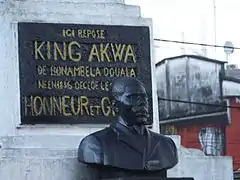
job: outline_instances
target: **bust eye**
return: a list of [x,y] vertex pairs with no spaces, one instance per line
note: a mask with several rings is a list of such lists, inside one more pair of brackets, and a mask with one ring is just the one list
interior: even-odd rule
[[127,98],[131,100],[135,100],[139,97],[136,95],[128,95]]
[[130,94],[132,95],[127,95],[127,98],[131,101],[138,101],[136,100],[140,99],[148,101],[148,97],[144,94]]

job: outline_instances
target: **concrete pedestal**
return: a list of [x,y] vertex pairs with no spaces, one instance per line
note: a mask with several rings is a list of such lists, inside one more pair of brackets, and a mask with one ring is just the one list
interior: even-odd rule
[[[77,147],[82,137],[78,136],[62,136],[64,135],[54,136],[26,136],[2,137],[0,141],[2,148],[0,151],[0,179],[9,180],[25,180],[29,179],[40,180],[59,180],[57,179],[66,180],[96,180],[96,172],[91,168],[77,162]],[[168,172],[168,177],[192,177],[196,180],[233,180],[232,161],[232,157],[213,156],[205,156],[202,151],[195,149],[187,149],[180,146],[180,136],[172,136],[178,149],[179,157],[179,164]]]
[[152,178],[144,177],[146,178],[142,177],[144,178],[122,178],[108,179],[100,179],[103,180],[195,180],[192,178],[161,178],[155,177],[157,178]]

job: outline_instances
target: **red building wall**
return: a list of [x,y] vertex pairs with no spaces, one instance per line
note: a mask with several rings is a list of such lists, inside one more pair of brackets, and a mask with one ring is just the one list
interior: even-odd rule
[[239,107],[239,109],[235,108],[231,108],[230,114],[231,116],[231,124],[229,124],[226,128],[226,155],[234,157],[233,158],[233,164],[234,170],[236,170],[240,168],[240,97],[232,97],[234,98],[230,98],[230,105],[233,107]]
[[229,125],[226,126],[222,125],[209,124],[195,125],[186,125],[171,126],[167,127],[168,131],[181,136],[181,143],[184,147],[189,148],[193,148],[202,149],[201,146],[199,139],[199,132],[201,128],[206,127],[214,127],[221,128],[224,133],[225,131],[225,141],[224,143],[225,147],[225,151],[222,155],[232,156],[233,158],[233,164],[234,170],[236,170],[240,168],[240,97],[233,97],[229,99],[230,105],[230,106],[235,107],[239,107],[239,109],[235,108],[230,108],[230,116],[231,120]]
[[220,126],[222,125],[205,124],[201,124],[203,125],[186,126],[176,126],[177,132],[177,134],[181,136],[181,143],[184,147],[189,148],[193,148],[202,149],[201,146],[199,139],[199,132],[201,128],[208,127],[214,127],[221,128],[224,132],[224,127]]

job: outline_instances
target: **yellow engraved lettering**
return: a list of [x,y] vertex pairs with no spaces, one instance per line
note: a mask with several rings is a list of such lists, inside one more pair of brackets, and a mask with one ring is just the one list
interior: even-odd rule
[[104,44],[100,44],[100,49],[101,61],[104,61],[105,59],[105,57],[107,61],[110,62],[110,59],[107,53],[107,50],[109,46],[109,44],[108,42],[105,46],[104,48]]
[[77,81],[75,82],[74,83],[74,88],[75,90],[79,90],[80,89],[79,85],[80,86],[78,81]]
[[99,68],[97,66],[95,74],[97,76],[101,76],[101,72]]
[[86,91],[88,89],[87,82],[83,82],[83,87]]
[[[24,100],[25,114],[25,116],[32,115],[33,115],[34,111],[33,113],[33,105],[32,100],[33,102],[33,98],[34,97],[30,96],[30,103],[28,103],[28,99],[25,95]],[[31,110],[31,114],[28,114],[28,108],[32,109]]]
[[136,73],[134,69],[132,67],[130,71],[130,76],[132,77],[136,77]]
[[130,45],[128,45],[127,48],[125,57],[124,62],[127,63],[129,57],[132,57],[132,60],[135,64],[136,62],[136,58],[133,51],[133,47]]
[[92,62],[92,61],[94,57],[97,58],[98,62],[100,62],[100,59],[96,44],[93,44],[91,50],[88,61],[91,62]]
[[[113,56],[115,63],[117,60],[121,61],[123,56],[123,53],[125,48],[125,44],[121,45],[123,44],[116,44],[111,44],[112,54],[113,52]],[[115,47],[114,49],[114,45],[115,45]],[[116,51],[115,49],[116,48]]]
[[47,75],[46,70],[47,67],[43,65],[38,65],[37,67],[37,71],[38,75],[42,75],[43,76]]
[[105,33],[104,35],[105,31],[103,30],[102,29],[100,35],[101,33],[100,38],[101,39],[105,39]]
[[54,42],[53,46],[55,47],[53,47],[54,59],[55,61],[58,60],[58,54],[60,56],[62,60],[66,60],[67,55],[66,52],[66,44],[64,41],[63,46],[62,52],[57,43],[58,42]]
[[80,69],[80,75],[83,76],[84,76],[84,66],[81,66]]
[[102,91],[104,91],[105,90],[104,83],[105,82],[100,82],[100,86]]
[[68,50],[69,57],[72,61],[77,62],[81,60],[81,55],[80,51],[79,51],[75,53],[75,57],[74,58],[72,52],[73,54],[73,48],[71,47],[76,46],[79,50],[80,48],[80,44],[78,42],[74,41],[73,41],[69,43]]
[[73,67],[74,75],[72,76],[79,76],[80,74],[80,67]]
[[69,108],[68,103],[67,105],[66,99],[70,99],[70,96],[63,96],[62,99],[62,111],[64,116],[71,116],[71,113],[67,112],[67,108]]
[[45,61],[45,58],[42,54],[41,49],[45,43],[44,41],[42,42],[41,43],[39,46],[37,41],[34,41],[34,49],[35,59],[39,59],[39,55],[43,61],[44,59]]
[[83,113],[84,108],[88,116],[90,114],[88,108],[87,107],[89,103],[88,98],[85,96],[81,96],[80,100],[81,104],[80,102],[81,106],[81,114],[83,114]]
[[66,37],[66,30],[64,28],[62,31],[62,36],[65,37]]
[[[79,103],[75,103],[74,100],[73,96],[72,98],[71,96],[71,110],[73,114],[73,115],[77,116],[80,112],[81,109],[79,108],[81,108]],[[75,107],[76,104],[77,107]]]
[[[33,100],[33,106],[34,114],[37,116],[41,115],[43,110],[43,103],[41,97],[37,96],[35,96]],[[37,103],[38,102],[40,103]]]
[[88,65],[85,69],[85,73],[86,77],[89,77],[90,76],[89,71],[90,73],[89,69]]
[[72,86],[71,81],[67,81],[67,88],[69,89],[73,89],[73,84]]
[[46,45],[47,51],[47,59],[50,60],[51,58],[51,48],[50,43],[51,42],[47,41],[47,47]]
[[89,38],[91,34],[91,30],[88,29],[86,35],[87,33],[87,38]]
[[86,29],[83,29],[83,38],[87,38],[86,33]]
[[78,32],[78,37],[82,37],[82,30],[79,29]]
[[52,103],[53,105],[52,101],[52,97],[51,99],[50,97],[48,101],[47,97],[43,97],[42,101],[43,103],[43,111],[44,115],[50,114],[48,115],[53,115],[53,108]]
[[120,71],[120,76],[126,76],[125,73],[125,72],[124,68],[121,68]]
[[90,115],[93,116],[94,116],[94,108],[93,110],[94,106],[90,106],[89,110],[90,108]]
[[53,101],[53,107],[54,115],[57,115],[57,111],[55,110],[59,110],[58,111],[61,115],[62,111],[61,103],[62,105],[61,101],[62,103],[62,98],[60,97],[58,97],[58,101],[55,97],[51,97],[53,98],[52,103]]
[[68,69],[68,73],[67,74],[66,72],[67,76],[74,76],[74,72],[72,68],[70,66]]
[[47,88],[47,84],[45,80],[37,80],[37,84],[39,89],[43,89]]
[[59,84],[59,89],[63,89],[63,81],[60,81]]
[[107,80],[105,83],[105,91],[109,91],[109,88],[110,84]]
[[94,68],[90,67],[90,75],[88,76],[92,77],[96,77],[97,76],[96,72],[98,68],[99,67],[96,67],[95,74],[94,73],[93,69]]
[[[103,115],[108,117],[110,115],[111,111],[111,103],[108,97],[103,97],[101,101],[101,106],[103,114]],[[106,105],[107,102],[107,107]]]
[[63,37],[75,37],[75,31],[71,29],[65,29],[67,30],[63,30]]
[[95,30],[92,30],[91,33],[92,38],[96,39],[94,38],[96,38],[96,34]]
[[99,115],[100,114],[100,110],[101,106],[97,105],[95,105],[96,110],[96,114]]

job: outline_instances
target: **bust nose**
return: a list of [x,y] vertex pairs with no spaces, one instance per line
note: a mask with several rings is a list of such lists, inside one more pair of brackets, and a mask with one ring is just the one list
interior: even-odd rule
[[143,97],[139,96],[137,98],[137,104],[140,105],[145,104],[145,101]]
[[137,103],[141,103],[139,104],[143,103],[147,103],[147,99],[146,98],[142,96],[138,96],[137,99]]

